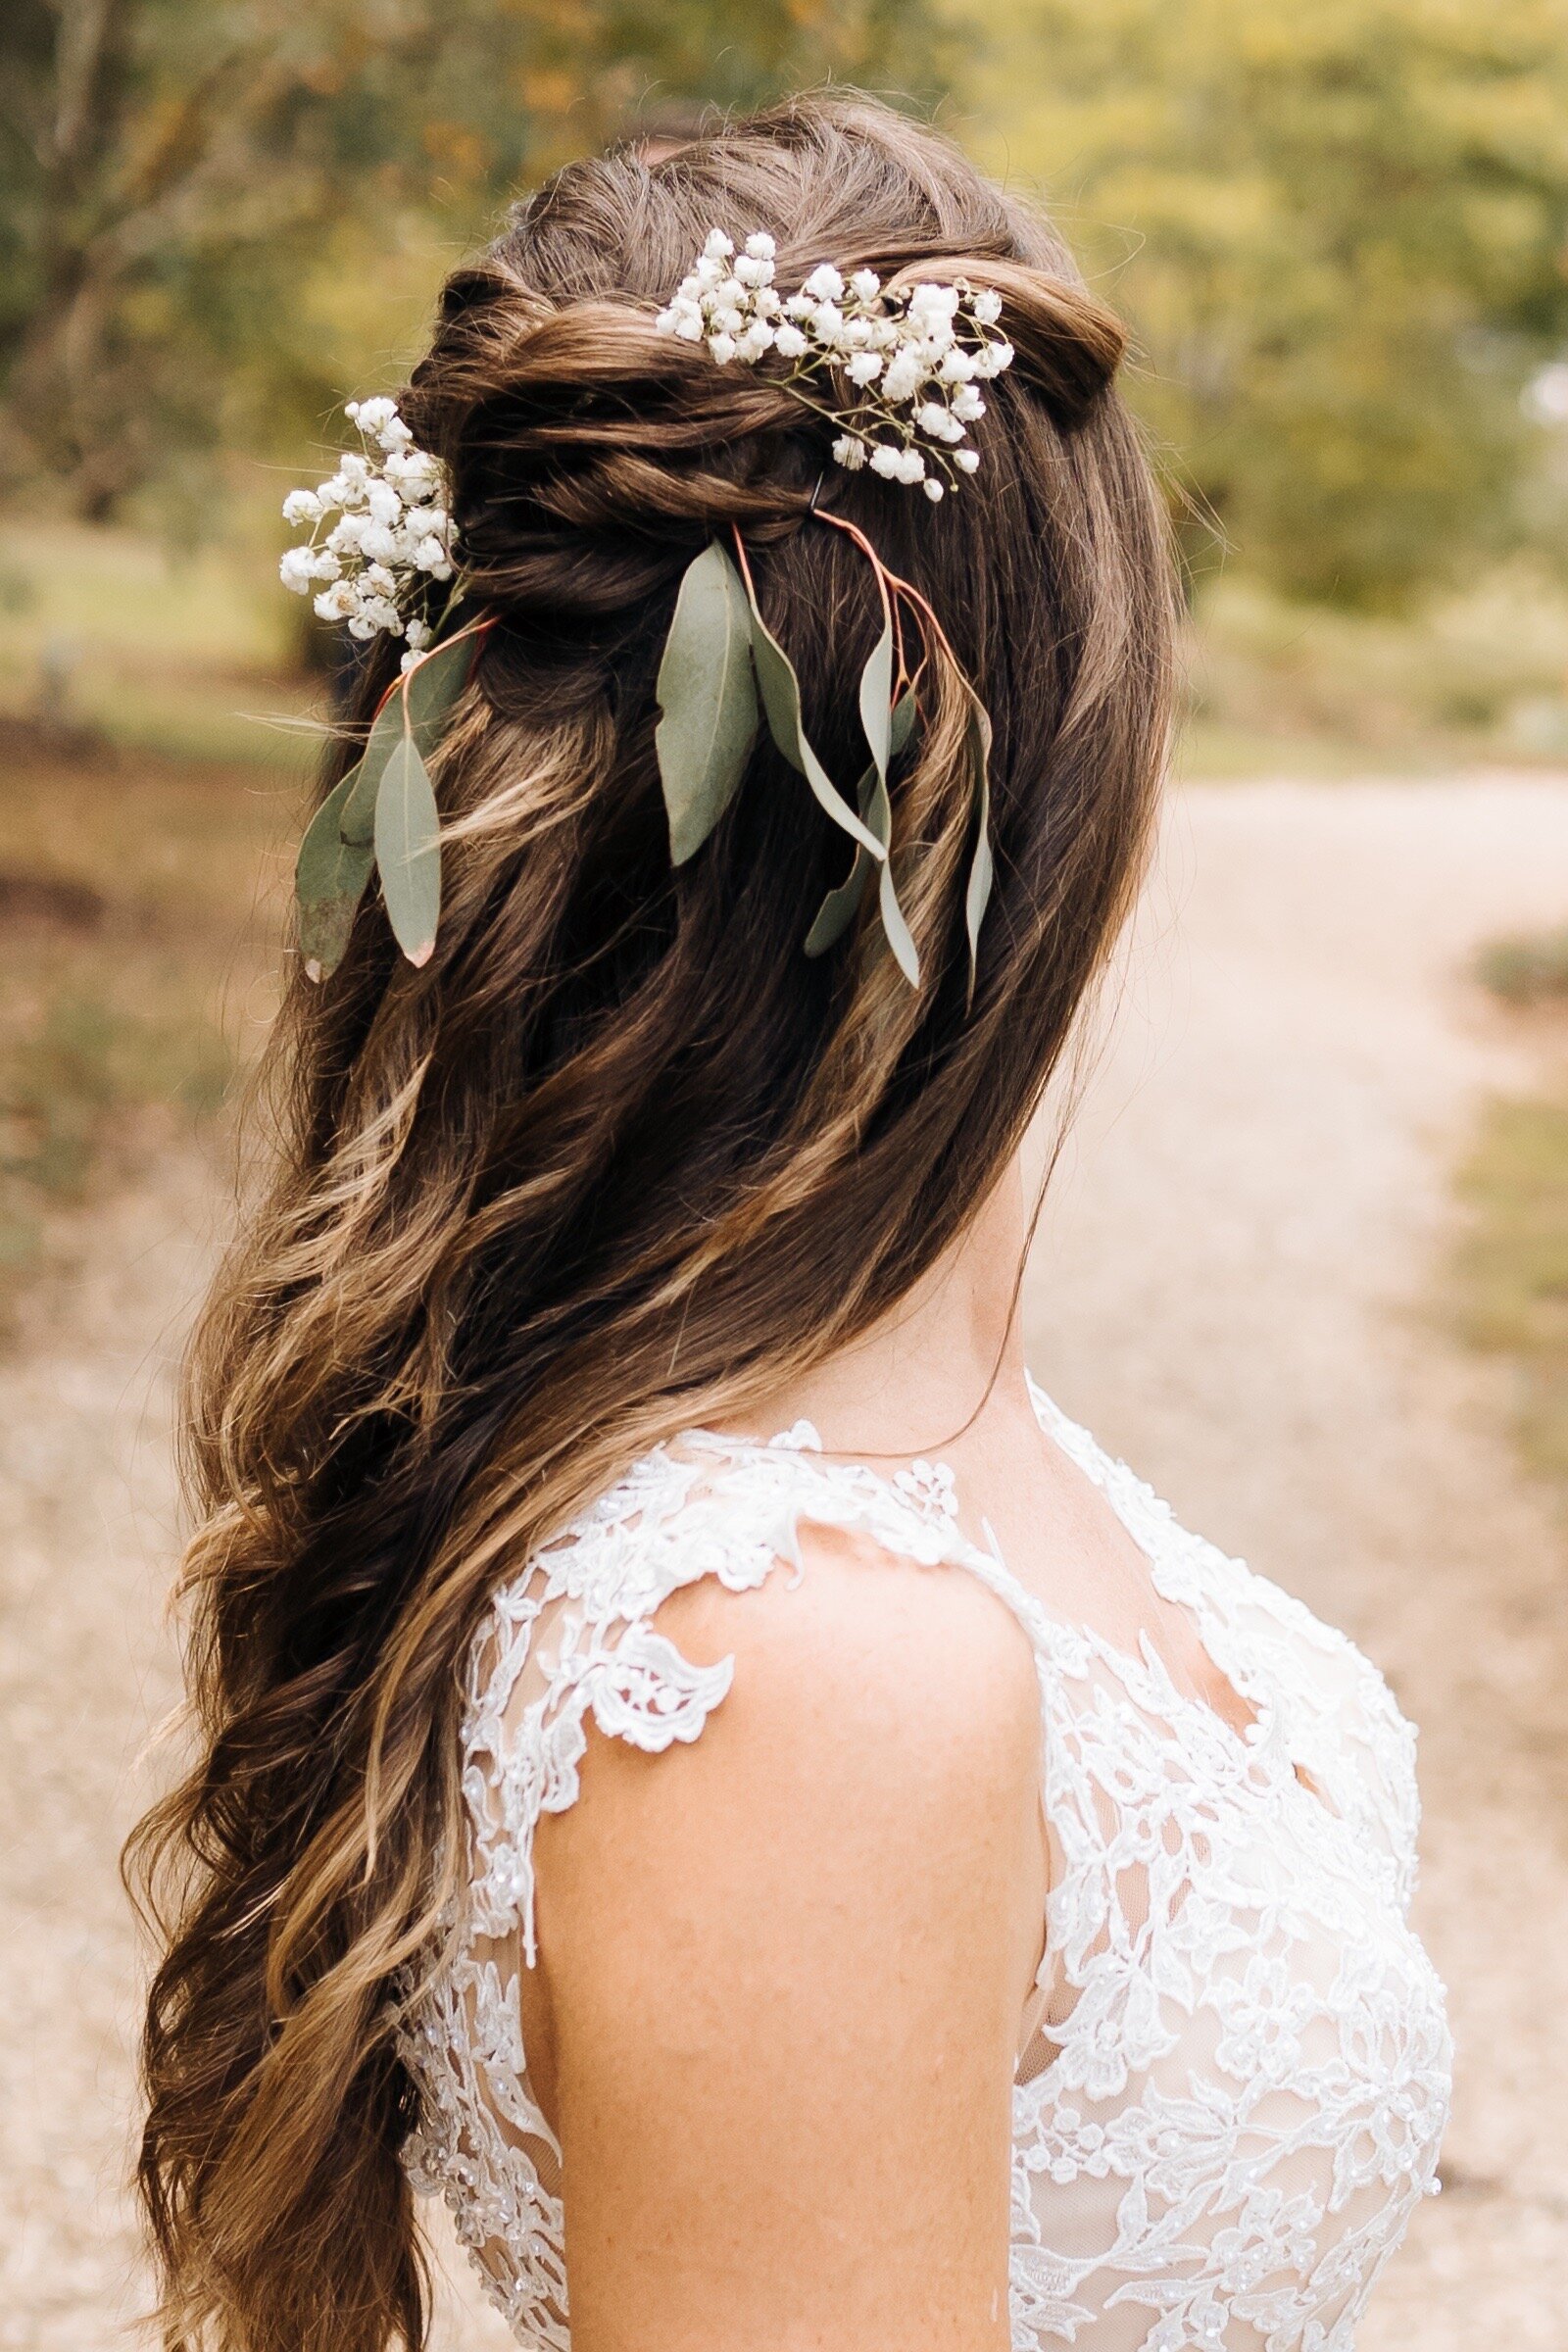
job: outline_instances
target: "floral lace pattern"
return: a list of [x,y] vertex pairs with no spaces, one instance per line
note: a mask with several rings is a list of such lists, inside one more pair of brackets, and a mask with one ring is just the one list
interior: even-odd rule
[[1374,1668],[1297,1601],[1179,1528],[1166,1506],[1036,1392],[1042,1425],[1108,1498],[1147,1556],[1155,1592],[1191,1614],[1206,1651],[1253,1718],[1242,1732],[1179,1689],[1148,1640],[1135,1657],[1055,1617],[960,1527],[952,1472],[922,1461],[891,1478],[825,1459],[808,1423],[765,1446],[737,1446],[699,1432],[649,1455],[497,1595],[471,1658],[463,1743],[474,1846],[469,1899],[404,2038],[423,2108],[411,2159],[416,2183],[443,2192],[491,2294],[523,2346],[569,2352],[560,2148],[530,2090],[518,2020],[516,1969],[535,1960],[532,1845],[538,1819],[574,1801],[588,1725],[653,1753],[696,1738],[730,1687],[732,1662],[694,1667],[650,1621],[669,1593],[708,1575],[743,1593],[782,1564],[799,1574],[801,1524],[856,1531],[895,1556],[972,1572],[1015,1613],[1033,1646],[1041,1688],[1045,1804],[1054,1851],[1043,1966],[1013,2092],[1011,2307],[1013,2352],[1064,2341],[1092,2352],[1348,2352],[1375,2279],[1435,2175],[1451,2071],[1442,1986],[1406,1922],[1415,1853],[1414,1738]]

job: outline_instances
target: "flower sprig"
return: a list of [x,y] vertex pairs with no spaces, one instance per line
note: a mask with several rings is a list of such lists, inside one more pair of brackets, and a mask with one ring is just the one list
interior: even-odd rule
[[310,540],[285,552],[278,568],[284,586],[299,595],[315,593],[314,609],[321,619],[346,622],[351,635],[365,641],[381,631],[407,640],[404,668],[431,642],[431,627],[409,608],[422,584],[452,579],[451,524],[442,466],[434,457],[414,445],[414,435],[391,399],[380,397],[347,404],[345,414],[360,432],[362,449],[343,454],[333,474],[314,489],[296,488],[284,499],[282,513],[289,523],[311,525]]
[[[867,466],[886,479],[922,488],[933,503],[979,466],[979,453],[966,445],[966,428],[986,414],[979,386],[1010,367],[1015,351],[1000,328],[1002,299],[995,289],[925,281],[890,291],[869,268],[845,276],[831,262],[818,265],[796,294],[781,298],[774,284],[776,244],[765,232],[750,236],[740,254],[724,230],[714,227],[695,265],[656,321],[659,331],[705,346],[716,363],[755,365],[770,354],[789,364],[783,386],[840,427],[832,443],[833,461],[851,472]],[[833,376],[847,380],[858,396],[847,407],[831,397]]]

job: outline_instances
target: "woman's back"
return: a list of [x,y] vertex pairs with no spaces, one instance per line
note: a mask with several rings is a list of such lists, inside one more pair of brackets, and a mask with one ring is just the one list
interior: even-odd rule
[[[1091,2345],[1099,2352],[1347,2345],[1371,2284],[1435,2170],[1449,2066],[1440,1987],[1405,1923],[1416,1824],[1409,1737],[1373,1669],[1278,1592],[1179,1531],[1160,1504],[1037,1395],[1042,1452],[1065,1494],[1087,1479],[1079,1524],[1114,1516],[1145,1565],[1145,1636],[1134,1654],[1048,1605],[1064,1558],[1058,1513],[1014,1569],[965,1526],[965,1496],[948,1469],[922,1461],[885,1475],[824,1455],[808,1423],[764,1446],[691,1434],[645,1460],[502,1595],[475,1653],[464,1745],[475,1836],[473,1892],[410,2048],[426,2102],[419,2174],[442,2189],[522,2343],[615,2348],[736,2343]],[[566,2236],[591,2299],[567,2322]],[[1006,2293],[986,2272],[1007,2250]]]

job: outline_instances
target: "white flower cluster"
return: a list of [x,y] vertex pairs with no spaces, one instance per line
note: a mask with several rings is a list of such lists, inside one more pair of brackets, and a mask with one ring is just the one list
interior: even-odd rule
[[283,502],[283,515],[292,524],[310,524],[311,540],[286,552],[279,566],[283,585],[298,594],[315,593],[315,611],[322,619],[346,621],[351,634],[364,641],[380,631],[406,637],[412,654],[404,656],[404,666],[430,642],[430,627],[403,611],[410,586],[423,579],[445,582],[453,576],[450,516],[443,496],[442,468],[434,458],[414,446],[414,435],[390,398],[348,403],[345,413],[361,433],[363,452],[344,454],[335,472],[315,490],[294,489]]
[[[831,263],[816,267],[798,293],[783,299],[774,288],[775,244],[767,234],[751,235],[738,255],[728,234],[714,227],[699,259],[656,322],[660,331],[707,347],[715,362],[755,364],[770,353],[792,365],[784,385],[840,427],[831,449],[836,463],[852,471],[867,466],[887,479],[922,487],[933,502],[979,465],[978,453],[964,444],[966,428],[986,413],[979,385],[1003,372],[1013,361],[1013,348],[998,327],[1003,304],[996,290],[924,282],[890,293],[868,268],[846,277]],[[859,397],[847,409],[816,396],[830,368],[848,380]]]

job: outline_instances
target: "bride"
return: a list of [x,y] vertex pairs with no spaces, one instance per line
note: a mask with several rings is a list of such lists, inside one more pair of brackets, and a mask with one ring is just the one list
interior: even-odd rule
[[1411,1738],[1375,1670],[1281,1592],[1194,1538],[1029,1382],[1015,1306],[1030,1223],[1019,1148],[1138,880],[1166,742],[1172,600],[1159,507],[1113,379],[1123,338],[1053,233],[928,133],[863,100],[805,99],[650,160],[629,150],[568,167],[447,288],[433,344],[402,400],[359,404],[364,450],[287,510],[311,534],[284,571],[368,645],[361,720],[300,855],[300,956],[272,1051],[277,1164],[205,1312],[190,1388],[192,1773],[138,1833],[167,1939],[146,2021],[145,2194],[169,2345],[235,2352],[376,2352],[425,2336],[417,2191],[439,2191],[520,2345],[581,2352],[1348,2351],[1375,2278],[1434,2177],[1449,2074],[1441,1987],[1406,1923],[1416,1820]]

